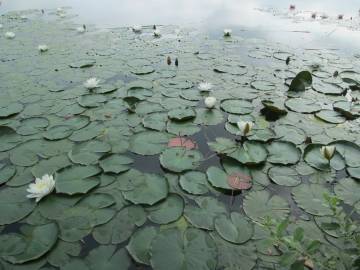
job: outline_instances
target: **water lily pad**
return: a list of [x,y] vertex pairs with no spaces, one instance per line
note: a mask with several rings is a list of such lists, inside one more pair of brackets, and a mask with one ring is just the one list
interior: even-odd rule
[[0,118],[5,118],[13,115],[16,114],[20,113],[24,108],[24,106],[20,103],[11,103],[7,105],[0,105]]
[[299,148],[296,147],[296,145],[290,142],[275,141],[270,144],[267,148],[269,155],[267,159],[267,161],[268,161],[272,163],[281,164],[285,165],[294,164],[298,162],[301,156],[301,152]]
[[283,166],[276,166],[269,169],[268,174],[271,180],[277,184],[279,185],[288,186],[296,186],[300,184],[301,183],[301,179],[299,174],[298,173],[295,169]]
[[50,140],[58,140],[66,138],[70,136],[73,132],[72,128],[73,127],[64,125],[60,125],[58,126],[54,126],[49,129],[45,132],[43,136],[47,139]]
[[350,178],[344,178],[346,179],[341,179],[335,186],[334,190],[336,194],[337,195],[346,203],[350,205],[355,207],[358,211],[359,213],[360,209],[360,183],[357,181]]
[[87,165],[96,164],[98,161],[103,155],[111,150],[111,146],[107,143],[102,141],[94,140],[88,142],[84,142],[74,145],[73,149],[69,152],[69,158],[70,158],[72,162],[82,165]]
[[127,250],[132,257],[136,262],[141,263],[146,265],[150,265],[150,260],[151,256],[150,251],[151,244],[156,235],[157,235],[158,229],[155,227],[149,226],[151,227],[145,227],[137,231],[132,235],[128,245],[126,247]]
[[2,164],[0,162],[0,185],[7,182],[10,178],[14,176],[16,172],[16,170],[15,166],[8,165]]
[[148,215],[149,220],[157,224],[165,224],[176,221],[178,219],[179,219],[183,212],[184,208],[184,200],[178,195],[174,194],[170,194],[164,201],[158,203],[153,206],[146,208]]
[[232,190],[235,189],[231,187],[228,182],[229,175],[226,172],[219,168],[214,166],[212,166],[207,169],[206,173],[209,181],[213,187],[219,188],[227,190]]
[[313,113],[321,110],[321,106],[315,101],[311,99],[299,98],[290,98],[285,102],[285,106],[290,110],[301,113]]
[[247,141],[243,144],[238,143],[232,140],[225,138],[216,138],[216,142],[209,142],[208,144],[212,150],[220,154],[223,154],[238,161],[243,164],[250,165],[258,164],[263,162],[266,160],[268,153],[266,149],[262,143],[257,141]]
[[215,219],[215,226],[216,230],[223,239],[232,243],[239,244],[244,243],[249,240],[252,236],[253,232],[253,227],[251,223],[241,214],[236,212],[232,212],[229,219],[225,214],[220,216]]
[[245,212],[248,217],[255,221],[263,222],[266,217],[270,217],[276,220],[282,220],[286,218],[290,212],[289,206],[286,200],[279,196],[275,195],[271,196],[269,192],[264,190],[262,191],[253,191],[249,193],[246,196],[243,203],[243,207]]
[[305,91],[306,88],[312,85],[312,76],[310,72],[308,71],[301,71],[301,72],[297,74],[295,78],[291,81],[291,83],[289,87],[289,91],[296,91],[294,92],[301,91]]
[[187,220],[194,226],[201,229],[212,230],[214,229],[214,221],[216,217],[222,214],[226,214],[227,211],[223,203],[212,197],[196,197],[195,201],[197,206],[191,205],[185,205],[184,215]]
[[117,173],[123,172],[130,169],[129,165],[134,161],[130,158],[126,156],[122,155],[111,155],[101,160],[99,164],[102,169],[107,173],[108,172]]
[[152,155],[159,154],[166,146],[168,142],[169,138],[169,136],[165,133],[158,132],[152,131],[143,131],[145,132],[141,132],[134,135],[130,138],[130,151],[131,151],[137,154],[146,155]]
[[59,193],[63,193],[71,195],[79,193],[86,193],[100,183],[100,180],[96,178],[91,177],[101,173],[101,168],[94,166],[81,166],[75,165],[63,169],[56,173],[55,179],[56,185],[56,191]]
[[0,253],[2,257],[5,256],[10,256],[19,254],[23,252],[25,252],[24,251],[26,247],[26,243],[24,237],[19,234],[11,233],[9,234],[4,234],[0,235],[1,246],[0,247]]
[[26,198],[27,192],[27,186],[23,186],[18,188],[4,188],[0,190],[0,225],[4,225],[13,223],[18,221],[25,217],[33,211],[36,205],[34,200],[30,200]]
[[21,136],[18,135],[15,131],[15,130],[9,127],[5,126],[0,126],[0,151],[7,151],[13,148],[18,144],[21,142]]
[[135,204],[142,204],[153,205],[159,201],[167,197],[168,189],[167,182],[165,178],[159,175],[153,174],[141,174],[139,178],[135,179],[130,183],[129,182],[128,190],[123,190],[122,193],[125,199]]
[[176,172],[180,172],[197,168],[200,164],[201,159],[203,158],[201,153],[196,150],[189,150],[179,147],[171,148],[164,150],[160,157],[160,162],[163,167],[171,171]]
[[213,236],[214,239],[218,248],[218,266],[216,267],[223,268],[229,270],[252,270],[256,264],[257,256],[256,248],[254,244],[250,242],[241,245],[229,243],[218,236]]
[[156,235],[152,242],[151,249],[151,257],[150,261],[152,268],[160,270],[168,270],[170,265],[172,270],[191,269],[202,269],[215,270],[217,262],[217,250],[214,242],[209,235],[203,231],[189,227],[183,234],[178,229],[171,229],[160,232]]
[[49,125],[49,121],[47,118],[41,117],[36,117],[32,118],[28,118],[21,121],[21,126],[17,128],[16,132],[21,135],[26,136],[36,134],[42,131]]
[[332,212],[330,208],[324,201],[324,194],[329,194],[329,191],[324,187],[320,185],[315,184],[307,185],[306,184],[295,187],[292,192],[294,199],[300,208],[304,209],[308,213],[320,216],[331,215]]
[[336,124],[340,124],[345,122],[346,120],[346,118],[339,113],[335,111],[331,110],[321,110],[321,111],[316,113],[315,116],[326,122]]
[[[90,251],[88,255],[85,260],[90,270],[104,269],[109,270],[125,270],[129,268],[131,264],[131,261],[125,249],[121,248],[120,250],[116,248],[118,247],[109,245],[110,246],[100,246]],[[81,269],[80,267],[75,269]]]
[[304,153],[304,160],[311,166],[320,170],[322,170],[326,171],[330,169],[330,166],[339,170],[343,169],[345,167],[345,163],[343,159],[340,155],[339,153],[335,152],[334,156],[329,163],[327,159],[326,159],[321,155],[320,148],[323,146],[319,144],[310,144],[305,148]]
[[144,127],[155,130],[160,131],[161,131],[165,130],[166,126],[166,122],[168,118],[167,113],[161,112],[157,112],[146,115],[142,120]]
[[54,245],[56,243],[58,230],[57,226],[53,223],[49,223],[49,224],[33,227],[28,226],[23,228],[24,239],[26,240],[26,246],[23,252],[19,254],[15,255],[5,256],[3,258],[8,261],[14,264],[19,264],[34,260],[39,258],[51,249]]
[[206,176],[204,173],[197,171],[188,171],[190,172],[186,172],[180,176],[180,178],[179,183],[182,189],[191,194],[198,195],[206,194],[209,190]]
[[229,99],[221,102],[221,108],[225,111],[229,113],[236,114],[248,114],[252,112],[254,108],[251,102],[247,101],[248,100],[234,99]]
[[183,121],[191,119],[195,117],[196,116],[195,111],[191,108],[176,108],[178,109],[170,110],[168,113],[168,117],[173,120],[179,121]]
[[94,230],[92,234],[96,241],[102,244],[119,244],[127,240],[132,234],[136,227],[140,226],[144,224],[146,220],[146,214],[141,206],[136,206],[132,206],[126,207],[120,210],[111,221],[101,226],[97,226]]
[[200,108],[198,109],[196,109],[196,117],[194,121],[194,123],[199,124],[206,125],[204,126],[216,125],[220,124],[224,119],[223,114],[220,112],[222,111],[211,109],[212,110]]

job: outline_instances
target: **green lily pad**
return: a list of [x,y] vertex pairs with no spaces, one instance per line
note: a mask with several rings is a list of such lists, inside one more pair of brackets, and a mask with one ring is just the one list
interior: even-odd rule
[[20,113],[24,108],[24,106],[20,103],[11,103],[9,104],[4,106],[0,105],[0,118],[5,118],[13,115],[16,114]]
[[103,225],[95,227],[92,234],[96,241],[102,244],[119,244],[129,239],[136,227],[140,227],[145,223],[146,219],[146,214],[141,206],[132,205],[124,208],[119,211],[111,221]]
[[151,249],[151,257],[150,261],[152,268],[160,270],[168,270],[170,266],[172,270],[191,269],[202,269],[215,270],[217,262],[217,251],[215,243],[209,235],[203,231],[197,229],[189,228],[182,234],[178,229],[171,229],[160,232],[156,235],[152,242]]
[[270,144],[267,148],[269,155],[267,159],[267,161],[271,162],[272,163],[286,165],[292,164],[296,164],[299,160],[301,156],[301,152],[299,148],[296,147],[296,145],[290,142],[276,141]]
[[229,219],[225,214],[220,216],[215,219],[215,229],[223,239],[232,243],[239,244],[247,242],[252,237],[253,233],[253,227],[251,223],[241,214],[236,212],[232,212]]
[[324,201],[324,194],[329,194],[329,191],[324,187],[320,185],[316,184],[306,185],[304,184],[293,188],[292,192],[294,199],[298,206],[308,213],[319,216],[331,215],[332,212],[330,208]]
[[181,172],[187,170],[191,170],[197,168],[200,164],[201,159],[202,160],[203,156],[199,151],[195,150],[187,150],[186,148],[178,147],[170,148],[163,151],[163,152],[160,156],[160,162],[163,167],[171,171],[176,172]]
[[72,162],[82,165],[89,165],[96,164],[98,161],[103,155],[111,150],[111,146],[107,143],[102,141],[96,140],[91,140],[93,141],[83,142],[75,145],[69,153],[69,158],[70,158]]
[[26,246],[26,242],[23,236],[19,234],[11,233],[8,234],[4,234],[0,235],[1,246],[0,247],[0,253],[2,257],[4,256],[8,256],[17,255],[25,251]]
[[336,194],[337,195],[346,203],[352,206],[356,206],[354,207],[360,212],[360,183],[357,181],[353,179],[349,178],[344,178],[346,179],[341,179],[335,186],[334,190]]
[[[130,258],[124,248],[119,249],[115,246],[110,245],[108,246],[100,246],[90,251],[88,255],[85,259],[85,261],[89,267],[90,270],[96,270],[100,269],[109,270],[126,270],[130,268],[131,262]],[[75,268],[78,269],[83,269],[81,268]]]
[[125,199],[135,204],[142,204],[153,205],[159,201],[167,197],[168,193],[168,189],[167,182],[165,178],[159,175],[153,174],[141,174],[139,178],[135,179],[130,183],[129,182],[128,190],[123,190],[122,193]]
[[180,176],[180,178],[179,183],[182,189],[191,194],[198,195],[206,194],[209,190],[206,176],[204,173],[197,171],[188,171],[190,172],[186,172]]
[[227,211],[223,203],[212,197],[196,197],[195,200],[197,206],[191,205],[186,205],[184,211],[184,215],[187,220],[194,226],[201,229],[212,230],[214,229],[214,221],[216,217],[222,214],[226,214]]
[[170,110],[168,113],[168,117],[173,120],[180,121],[185,121],[193,118],[196,116],[195,111],[191,108],[176,108],[178,109]]
[[255,221],[259,222],[263,222],[266,217],[270,217],[276,220],[282,220],[286,218],[290,212],[289,206],[286,200],[279,196],[275,195],[271,196],[269,192],[264,190],[262,191],[253,191],[249,193],[246,196],[243,203],[243,207],[245,212],[248,217]]
[[304,150],[304,160],[311,166],[320,170],[326,171],[330,170],[330,167],[340,170],[344,168],[345,167],[345,163],[343,159],[337,151],[335,153],[333,157],[330,161],[330,163],[329,164],[328,160],[323,157],[320,152],[320,148],[323,146],[319,144],[309,144]]
[[290,110],[301,113],[312,113],[317,112],[321,110],[321,106],[311,99],[299,98],[290,98],[285,102],[285,106]]
[[248,100],[234,99],[229,99],[221,102],[221,105],[220,105],[223,110],[229,113],[236,114],[248,114],[252,112],[254,108],[251,102],[247,101]]
[[15,255],[4,256],[3,258],[8,261],[14,264],[20,264],[40,258],[43,255],[51,249],[55,244],[57,240],[57,236],[58,230],[57,226],[53,223],[49,223],[49,224],[33,227],[28,226],[23,228],[22,227],[26,246],[23,252],[19,254]]
[[157,224],[166,224],[175,221],[181,217],[184,209],[184,200],[178,195],[174,194],[170,194],[164,201],[158,203],[153,206],[146,208],[148,215],[149,220]]
[[229,175],[224,171],[217,167],[213,166],[212,166],[207,169],[206,173],[209,181],[213,187],[219,188],[227,190],[233,190],[233,189],[228,183]]
[[300,184],[301,182],[301,178],[299,174],[295,169],[284,166],[276,166],[269,169],[268,174],[269,178],[274,182],[279,185],[286,186],[296,186]]
[[83,166],[75,165],[63,169],[56,173],[55,179],[56,185],[56,191],[59,193],[63,193],[71,195],[79,193],[86,193],[100,183],[100,180],[96,178],[91,177],[101,173],[101,168],[94,166]]
[[73,132],[73,130],[71,126],[61,125],[57,126],[54,126],[49,129],[45,132],[43,136],[47,139],[50,140],[58,140],[66,138],[70,136]]
[[316,113],[315,116],[326,122],[336,124],[340,124],[345,122],[346,120],[346,118],[345,117],[341,115],[341,113],[331,110],[321,110],[321,111]]
[[155,227],[149,226],[151,227],[145,227],[137,231],[132,235],[128,245],[126,247],[127,250],[134,260],[139,263],[147,265],[150,265],[150,260],[151,256],[150,252],[151,244],[156,235],[157,235],[158,229]]
[[168,142],[170,137],[165,133],[152,131],[143,131],[145,132],[141,132],[134,135],[130,138],[130,151],[137,154],[146,155],[152,155],[159,154],[166,146]]
[[4,188],[0,190],[0,225],[11,224],[20,220],[25,217],[33,211],[36,205],[34,200],[30,200],[26,198],[27,192],[27,186],[24,186],[16,188]]
[[266,160],[268,153],[266,149],[262,143],[257,141],[247,141],[243,144],[238,143],[232,140],[225,138],[216,138],[216,142],[209,142],[208,144],[211,149],[219,154],[223,154],[238,161],[243,164],[250,165],[258,164],[263,162]]
[[111,155],[101,160],[99,164],[102,169],[103,169],[105,173],[110,172],[118,174],[118,173],[123,172],[130,169],[129,164],[133,163],[133,159],[123,155]]
[[301,72],[296,75],[296,76],[292,81],[289,87],[289,91],[296,91],[294,92],[301,91],[305,91],[307,87],[311,86],[312,82],[312,76],[310,72],[308,71],[301,71]]

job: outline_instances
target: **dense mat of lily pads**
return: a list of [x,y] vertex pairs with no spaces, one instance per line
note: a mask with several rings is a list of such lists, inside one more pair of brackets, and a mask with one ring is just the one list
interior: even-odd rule
[[[268,242],[269,232],[262,225],[270,217],[278,222],[290,218],[289,233],[300,227],[304,230],[303,242],[317,241],[322,244],[324,257],[342,254],[351,261],[339,239],[341,232],[332,231],[322,224],[328,224],[332,213],[330,206],[324,202],[324,195],[337,196],[356,218],[360,212],[360,151],[358,91],[360,87],[360,61],[341,57],[331,51],[297,50],[259,40],[245,39],[231,35],[230,29],[217,40],[211,40],[196,31],[169,26],[159,26],[153,35],[153,26],[115,29],[104,31],[72,23],[69,11],[64,10],[40,12],[35,10],[1,15],[0,61],[0,269],[154,269],[158,270],[203,269],[290,269],[280,265],[281,250]],[[339,260],[335,269],[348,269],[345,261]]]

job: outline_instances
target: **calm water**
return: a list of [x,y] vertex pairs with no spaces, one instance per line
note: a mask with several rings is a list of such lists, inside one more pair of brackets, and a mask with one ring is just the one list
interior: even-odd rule
[[[359,53],[360,31],[350,30],[340,25],[353,16],[352,24],[360,27],[360,19],[359,14],[360,2],[356,0],[339,1],[335,0],[322,0],[318,1],[306,0],[294,0],[290,2],[283,0],[181,0],[101,0],[51,0],[3,0],[0,9],[0,14],[13,10],[30,9],[50,9],[62,6],[69,6],[73,8],[73,12],[79,15],[78,21],[87,24],[95,24],[100,27],[114,27],[138,24],[146,25],[155,24],[174,24],[182,26],[194,26],[202,31],[213,35],[219,33],[224,28],[232,28],[236,34],[264,39],[288,44],[295,47],[314,48],[328,48],[344,50],[353,53]],[[286,13],[290,4],[296,4],[296,11],[302,11],[306,19],[294,23],[292,19],[276,16],[269,12],[263,12],[258,9],[271,8]],[[333,22],[311,21],[310,16],[311,12],[324,13],[333,18]],[[345,21],[340,22],[335,19],[338,14],[344,14]]]

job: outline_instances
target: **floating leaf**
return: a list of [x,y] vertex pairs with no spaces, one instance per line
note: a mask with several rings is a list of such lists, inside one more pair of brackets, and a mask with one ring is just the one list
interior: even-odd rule
[[217,253],[216,246],[210,236],[203,231],[197,229],[189,228],[183,234],[178,230],[174,229],[166,230],[157,234],[154,239],[151,246],[151,260],[150,258],[151,265],[154,269],[163,270],[168,270],[171,265],[171,270],[192,269],[202,269],[215,270],[217,262]]

